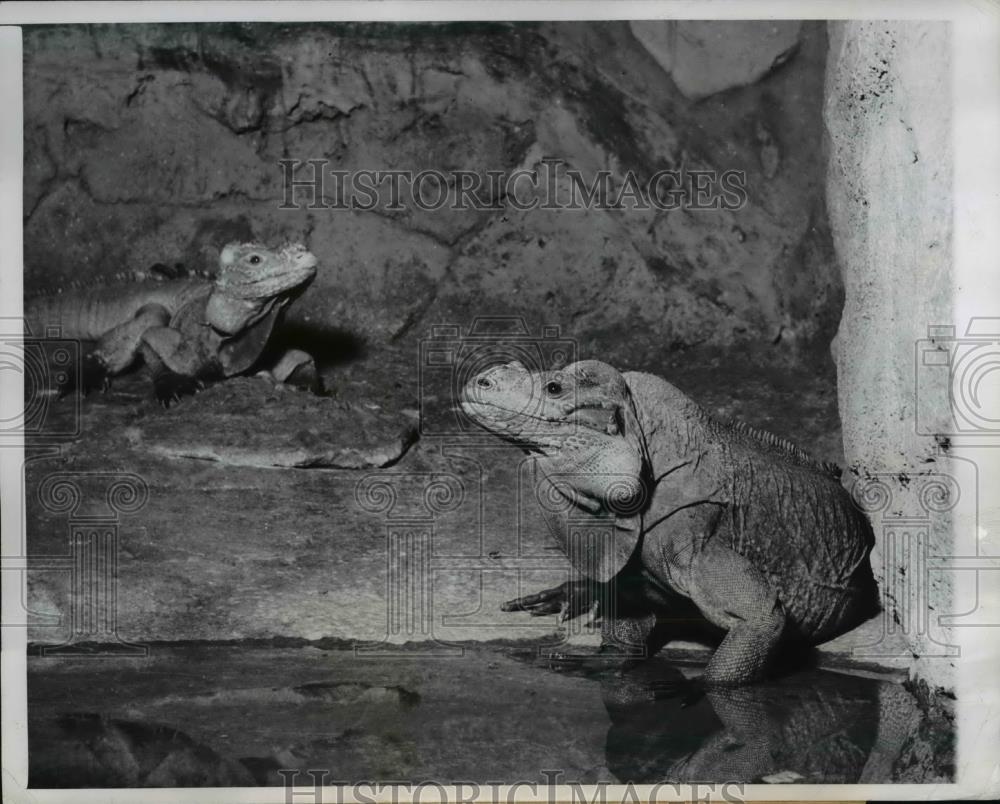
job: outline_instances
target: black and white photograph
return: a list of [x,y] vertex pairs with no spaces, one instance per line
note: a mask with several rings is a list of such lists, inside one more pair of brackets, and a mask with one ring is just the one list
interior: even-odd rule
[[8,801],[564,802],[951,799],[1000,796],[1000,462],[1000,7],[989,3],[207,3],[11,3],[0,9],[2,268],[0,462],[3,504],[3,795]]

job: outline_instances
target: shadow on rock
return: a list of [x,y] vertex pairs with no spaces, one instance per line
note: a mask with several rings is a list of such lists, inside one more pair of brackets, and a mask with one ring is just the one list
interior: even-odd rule
[[273,360],[291,349],[299,349],[311,355],[321,369],[346,364],[366,357],[367,351],[365,340],[352,332],[334,327],[321,325],[316,325],[295,321],[283,321],[275,329],[260,363],[265,364],[269,358]]

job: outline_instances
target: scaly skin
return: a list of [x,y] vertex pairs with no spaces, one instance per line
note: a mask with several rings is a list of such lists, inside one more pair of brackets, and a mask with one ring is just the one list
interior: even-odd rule
[[[604,588],[604,645],[648,655],[670,637],[669,620],[685,620],[692,608],[724,635],[702,678],[709,685],[737,685],[756,681],[772,671],[778,648],[792,643],[817,644],[843,634],[878,611],[878,595],[868,558],[874,539],[870,526],[829,468],[784,441],[744,426],[717,422],[671,384],[647,373],[622,373],[599,361],[583,361],[554,372],[529,372],[518,363],[490,368],[474,378],[462,392],[462,408],[476,423],[532,453],[550,498],[562,496],[566,507],[546,512],[550,525],[576,570]],[[582,608],[573,584],[510,602],[504,609],[549,612],[568,603],[578,613]],[[603,528],[604,538],[582,537],[581,521]]]
[[[61,337],[97,341],[95,349],[85,359],[83,377],[76,379],[85,389],[107,385],[110,378],[129,369],[140,357],[152,373],[156,395],[165,404],[210,382],[245,372],[257,362],[282,311],[304,290],[315,276],[317,259],[301,245],[295,244],[276,251],[255,243],[227,245],[220,254],[219,271],[216,279],[149,280],[64,293],[30,300],[26,303],[26,317],[30,331],[41,336],[55,328]],[[315,368],[311,357],[294,349],[279,360],[272,372],[279,381],[295,375],[315,379]]]

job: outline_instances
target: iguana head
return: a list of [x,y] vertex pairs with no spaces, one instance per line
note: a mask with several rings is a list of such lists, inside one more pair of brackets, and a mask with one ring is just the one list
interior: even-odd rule
[[236,334],[269,312],[273,305],[301,291],[316,276],[317,258],[300,244],[291,244],[277,251],[257,243],[230,243],[222,249],[218,274],[214,283],[215,287],[206,307],[206,319],[219,333]]
[[611,510],[632,506],[643,494],[643,476],[646,452],[628,387],[621,373],[609,365],[598,361],[580,361],[560,370],[531,372],[518,362],[491,367],[472,378],[461,393],[461,404],[465,413],[477,424],[539,456],[548,474],[569,478],[585,508]]

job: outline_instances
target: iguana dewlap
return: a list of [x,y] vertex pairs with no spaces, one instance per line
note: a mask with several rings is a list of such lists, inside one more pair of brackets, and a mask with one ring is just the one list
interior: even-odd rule
[[[693,604],[699,614],[726,633],[707,666],[704,681],[715,684],[742,684],[764,677],[783,643],[818,644],[844,633],[878,611],[878,593],[868,559],[874,540],[871,527],[829,468],[786,442],[744,426],[718,422],[665,380],[644,373],[622,373],[599,361],[581,361],[556,372],[530,372],[516,362],[479,373],[462,392],[462,408],[477,424],[533,453],[542,481],[568,502],[565,508],[547,506],[546,517],[571,562],[584,576],[606,584],[613,606],[603,619],[603,642],[655,651],[665,640],[657,619],[665,622]],[[524,609],[550,604],[558,590],[550,590],[507,605]],[[581,521],[604,525],[605,538],[580,544]]]
[[[93,386],[129,369],[141,357],[152,373],[157,396],[164,402],[195,389],[201,383],[233,376],[249,370],[258,360],[282,311],[306,288],[316,274],[317,259],[298,243],[274,251],[258,243],[232,243],[221,249],[218,274],[214,279],[198,277],[175,279],[148,278],[58,293],[26,300],[25,315],[29,331],[40,335],[56,330],[60,337],[96,341],[96,346],[85,361],[83,384]],[[301,370],[316,372],[311,357],[294,349],[278,360],[272,374],[281,381]]]

